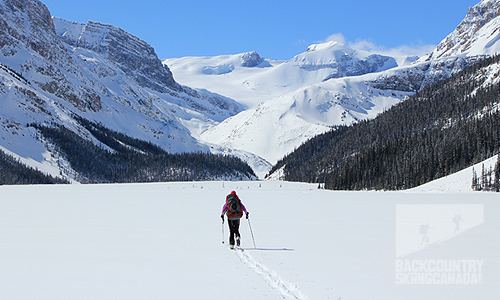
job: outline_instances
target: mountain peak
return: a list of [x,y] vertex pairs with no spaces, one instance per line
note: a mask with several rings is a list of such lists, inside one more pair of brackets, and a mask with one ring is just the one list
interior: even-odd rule
[[337,59],[344,56],[359,56],[359,51],[353,49],[339,42],[335,41],[331,41],[317,44],[313,44],[309,46],[304,54],[309,55],[315,56],[321,53],[332,58]]
[[181,90],[167,66],[163,65],[157,56],[153,47],[144,41],[120,28],[113,25],[92,21],[88,21],[86,24],[68,21],[60,18],[53,18],[57,33],[62,40],[69,45],[93,51],[102,54],[119,65],[122,70],[128,75],[135,78],[140,85],[162,93],[166,92],[165,86],[174,90]]
[[436,59],[458,55],[466,55],[471,56],[489,54],[494,54],[500,51],[500,34],[497,32],[500,27],[500,0],[484,0],[474,6],[469,8],[467,15],[457,28],[438,45],[434,52],[429,55],[427,59]]
[[342,50],[353,51],[354,50],[341,43],[336,41],[329,41],[323,43],[313,44],[308,47],[306,51],[307,52],[321,51],[322,50],[335,48],[336,49]]

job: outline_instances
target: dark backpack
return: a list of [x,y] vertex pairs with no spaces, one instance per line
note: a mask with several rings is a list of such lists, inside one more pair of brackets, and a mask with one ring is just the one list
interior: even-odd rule
[[228,218],[230,219],[234,218],[238,218],[242,216],[242,213],[241,204],[237,196],[232,194],[228,195],[227,200]]

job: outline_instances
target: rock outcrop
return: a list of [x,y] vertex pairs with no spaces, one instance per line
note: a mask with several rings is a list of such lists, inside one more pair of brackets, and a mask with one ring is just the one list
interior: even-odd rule
[[[456,29],[439,44],[435,50],[427,58],[428,60],[437,59],[468,53],[480,40],[484,40],[484,48],[488,48],[498,41],[500,36],[497,30],[500,26],[500,1],[496,0],[484,0],[474,6],[470,7],[466,16]],[[492,25],[492,28],[485,28],[489,25]],[[471,55],[476,55],[480,53],[474,53]],[[479,51],[484,53],[483,49]],[[485,32],[480,32],[485,29]]]
[[257,66],[263,62],[264,60],[257,52],[253,51],[254,52],[250,52],[244,53],[241,57],[241,66],[246,67],[253,67]]

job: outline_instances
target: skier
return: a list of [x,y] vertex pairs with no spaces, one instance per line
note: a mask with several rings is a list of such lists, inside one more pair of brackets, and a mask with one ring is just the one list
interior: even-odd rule
[[248,220],[249,213],[237,195],[235,191],[232,191],[226,198],[226,202],[223,207],[221,217],[224,224],[224,214],[227,214],[228,223],[230,232],[229,237],[230,249],[234,249],[235,241],[236,239],[236,245],[240,247],[240,232],[239,234],[240,219],[243,215],[244,211]]

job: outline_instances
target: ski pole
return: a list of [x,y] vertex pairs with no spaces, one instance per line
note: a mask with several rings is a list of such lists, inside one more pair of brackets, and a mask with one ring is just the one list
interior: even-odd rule
[[224,219],[222,219],[222,244],[224,244]]
[[248,222],[251,233],[254,246],[254,249],[256,249],[256,247],[253,231],[250,223],[250,219],[248,217],[247,221],[248,219]]

